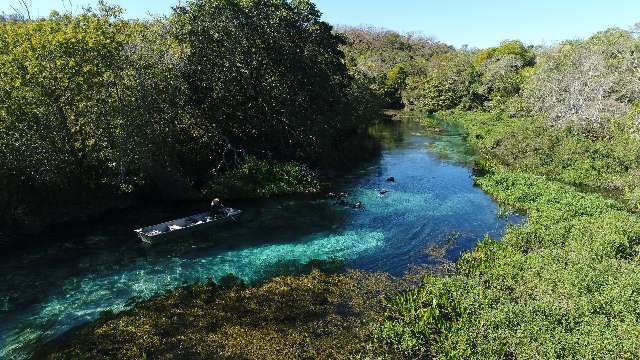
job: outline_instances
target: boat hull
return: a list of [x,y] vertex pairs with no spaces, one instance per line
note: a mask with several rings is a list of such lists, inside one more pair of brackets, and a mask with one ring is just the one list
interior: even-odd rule
[[144,242],[152,244],[167,241],[174,240],[190,234],[204,232],[222,224],[234,221],[243,211],[235,209],[228,209],[226,215],[221,217],[211,218],[208,213],[203,213],[197,214],[187,217],[174,220],[159,224],[149,226],[139,229],[134,230],[140,239]]

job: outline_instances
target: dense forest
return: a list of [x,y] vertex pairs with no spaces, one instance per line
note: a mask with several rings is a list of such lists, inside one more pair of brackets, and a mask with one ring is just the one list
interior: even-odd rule
[[640,94],[640,40],[637,29],[607,29],[586,38],[540,47],[509,39],[490,49],[456,48],[421,35],[375,28],[333,27],[322,21],[318,9],[308,0],[192,0],[161,20],[123,21],[120,8],[105,5],[78,15],[55,13],[44,19],[4,18],[0,26],[0,222],[17,230],[52,210],[88,212],[95,201],[102,209],[155,196],[172,199],[224,193],[256,196],[319,191],[318,175],[353,165],[375,151],[366,128],[385,109],[423,114],[432,128],[449,122],[460,128],[479,159],[475,163],[476,183],[502,206],[527,215],[525,223],[509,228],[501,240],[487,237],[453,264],[396,279],[383,274],[355,272],[278,277],[252,288],[238,281],[190,285],[160,296],[120,314],[106,313],[99,319],[68,334],[36,352],[39,358],[169,358],[548,359],[635,359],[640,353]]
[[345,40],[324,23],[313,4],[303,0],[290,2],[276,1],[196,1],[175,9],[169,18],[131,22],[120,17],[122,9],[104,4],[78,15],[54,12],[47,18],[31,20],[8,16],[0,24],[1,109],[0,114],[0,224],[19,230],[38,229],[39,224],[129,204],[144,198],[183,199],[213,191],[224,191],[231,170],[241,172],[243,183],[252,186],[255,173],[268,179],[270,192],[255,184],[256,196],[273,192],[315,189],[314,170],[338,169],[367,155],[366,124],[376,114],[375,95],[348,72],[339,47]]

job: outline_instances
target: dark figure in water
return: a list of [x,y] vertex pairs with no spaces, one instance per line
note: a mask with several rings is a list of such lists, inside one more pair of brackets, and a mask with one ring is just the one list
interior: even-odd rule
[[226,215],[226,211],[224,206],[218,198],[216,198],[212,200],[210,207],[210,213],[211,217],[221,216],[222,215]]
[[379,191],[379,195],[382,196],[383,196],[391,190],[386,189],[382,189]]
[[328,196],[326,197],[335,199],[335,204],[338,205],[355,209],[358,209],[363,207],[362,203],[360,201],[353,203],[349,202],[345,200],[348,196],[348,194],[347,193],[341,192],[341,193],[334,194],[336,193],[330,193],[326,195]]
[[349,203],[343,199],[341,198],[337,200],[336,199],[336,204],[338,205],[345,206],[349,206]]
[[395,178],[393,177],[388,177],[386,180],[386,182],[395,182]]

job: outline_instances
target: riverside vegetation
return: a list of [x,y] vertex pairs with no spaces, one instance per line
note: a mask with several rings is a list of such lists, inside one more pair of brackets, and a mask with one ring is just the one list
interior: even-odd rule
[[[429,120],[429,128],[441,121],[453,121],[465,131],[469,142],[479,154],[477,183],[503,205],[527,213],[526,223],[509,229],[501,240],[484,238],[476,249],[463,255],[452,270],[423,276],[419,284],[405,286],[380,274],[332,274],[276,278],[254,288],[233,287],[225,291],[212,284],[190,286],[141,304],[126,313],[105,316],[70,333],[37,353],[44,358],[84,357],[135,358],[190,356],[196,358],[366,358],[370,359],[423,358],[531,359],[536,358],[635,359],[640,353],[640,218],[634,213],[640,209],[640,106],[640,43],[636,30],[608,29],[583,40],[566,41],[549,47],[534,47],[512,40],[490,49],[456,49],[424,37],[383,30],[341,28],[339,36],[319,21],[324,39],[332,39],[324,54],[336,54],[328,64],[341,70],[337,82],[349,80],[341,99],[363,99],[355,104],[397,107],[438,114]],[[268,23],[248,20],[269,18],[258,4],[267,4],[297,10],[303,2],[201,1],[179,10],[173,20],[199,56],[185,63],[184,69],[194,69],[205,63],[223,77],[225,61],[217,62],[210,42],[198,43],[203,27],[185,26],[206,11],[221,11],[220,23],[240,15],[253,29],[272,29]],[[243,96],[240,90],[261,91],[250,99],[275,100],[260,84],[269,72],[240,73],[230,89],[216,87],[208,72],[190,73],[188,92],[197,94],[184,102],[204,116],[244,114],[248,119],[277,121],[247,103],[228,104],[220,110],[215,91]],[[285,148],[320,165],[331,161],[316,158],[318,149],[330,149],[334,129],[347,125],[332,123],[328,128],[314,122],[326,137],[313,137],[314,142],[258,144],[251,154],[257,157],[263,147],[278,155]],[[306,107],[302,97],[297,105],[326,121],[337,121],[334,116],[366,114],[366,107],[340,107]],[[214,133],[199,128],[185,144],[206,147]],[[295,167],[304,189],[317,187],[303,168]],[[136,26],[90,14],[84,16],[110,26]],[[304,76],[325,79],[327,66],[312,67]],[[256,128],[273,130],[268,140],[281,139],[283,131],[266,122]],[[283,32],[278,38],[285,50],[293,33]],[[227,117],[219,126],[236,135],[234,125]],[[242,47],[225,47],[222,53],[240,55]],[[353,132],[363,123],[342,118]],[[256,315],[256,299],[269,311]],[[234,168],[240,178],[252,166]],[[244,136],[249,151],[255,131]],[[140,82],[133,82],[131,93],[138,94]],[[238,138],[219,143],[235,147]],[[320,16],[308,2],[309,13]],[[6,26],[35,26],[33,22]],[[294,156],[278,158],[288,161],[300,159]],[[325,109],[342,109],[328,115]],[[85,18],[65,17],[70,22]],[[266,193],[279,193],[278,186]],[[176,107],[158,107],[175,112]]]
[[637,296],[640,286],[638,271],[640,250],[638,208],[638,172],[640,161],[637,104],[640,99],[637,89],[638,40],[633,30],[609,29],[585,40],[567,42],[548,48],[533,49],[511,40],[496,48],[452,53],[446,62],[434,61],[435,70],[423,75],[418,72],[406,82],[406,103],[419,109],[438,112],[440,118],[457,123],[467,134],[467,140],[483,158],[477,165],[482,171],[476,182],[502,204],[525,212],[529,217],[525,224],[508,230],[501,241],[486,239],[457,262],[455,275],[447,276],[427,276],[421,286],[392,301],[380,337],[409,357],[442,358],[599,358],[636,358],[640,352],[640,328]]
[[[103,3],[78,15],[54,12],[48,18],[30,19],[17,15],[0,18],[0,225],[10,231],[33,231],[55,222],[157,197],[168,200],[200,197],[211,188],[218,190],[233,170],[243,172],[243,184],[261,175],[292,173],[291,178],[281,185],[282,176],[256,180],[270,189],[245,192],[247,197],[316,189],[296,174],[341,169],[375,151],[367,137],[367,124],[377,113],[376,96],[346,69],[339,46],[344,39],[332,32],[312,3],[306,0],[200,1],[177,7],[168,18],[130,22],[121,18],[122,9]],[[300,187],[288,188],[297,178],[305,182]]]

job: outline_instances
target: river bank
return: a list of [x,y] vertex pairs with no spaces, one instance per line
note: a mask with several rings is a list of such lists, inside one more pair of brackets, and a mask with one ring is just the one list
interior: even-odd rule
[[[594,180],[596,185],[605,186],[619,168],[603,166],[598,161],[616,162],[616,156],[602,157],[602,153],[614,153],[619,139],[607,142],[581,138],[575,134],[548,129],[547,137],[556,137],[556,141],[545,142],[535,135],[545,133],[534,119],[511,119],[491,114],[460,112],[439,114],[465,127],[468,140],[484,158],[479,164],[485,174],[477,178],[477,183],[501,204],[527,213],[527,221],[521,226],[509,228],[500,241],[487,236],[478,247],[462,256],[457,263],[455,275],[440,277],[428,276],[420,286],[395,300],[384,326],[387,340],[411,356],[444,357],[498,359],[510,358],[527,359],[539,358],[560,359],[572,358],[633,359],[640,353],[640,313],[637,300],[640,288],[640,218],[629,211],[632,205],[623,199],[614,200],[597,193],[584,192],[581,183]],[[595,143],[597,152],[584,152]],[[573,148],[573,152],[553,152],[564,148]]]
[[[96,318],[105,310],[121,312],[137,302],[194,282],[204,283],[210,275],[215,283],[231,272],[252,286],[275,276],[304,272],[308,263],[316,264],[337,263],[340,267],[387,273],[397,278],[418,266],[432,266],[455,260],[461,253],[474,247],[478,238],[487,233],[499,238],[506,224],[521,221],[519,216],[501,211],[489,196],[474,186],[468,150],[454,127],[434,134],[413,121],[378,124],[371,131],[378,133],[383,149],[380,157],[357,168],[348,176],[340,178],[334,190],[349,193],[349,201],[362,201],[364,209],[353,209],[335,204],[335,200],[322,197],[284,198],[263,201],[255,206],[246,205],[240,224],[227,227],[219,233],[191,238],[157,247],[143,247],[131,231],[131,224],[115,226],[110,230],[98,227],[82,236],[59,234],[65,241],[58,241],[61,246],[35,249],[24,257],[8,258],[2,270],[11,275],[0,293],[8,294],[1,331],[5,340],[4,351],[25,352],[70,328]],[[381,188],[392,190],[383,196],[378,193]],[[392,183],[384,181],[391,175],[397,180]]]
[[[351,155],[336,161],[331,167],[319,168],[312,168],[301,162],[290,162],[270,160],[261,160],[250,156],[243,160],[237,168],[221,175],[210,181],[200,190],[185,184],[165,184],[155,192],[133,195],[122,195],[94,193],[76,201],[63,204],[52,205],[43,200],[42,212],[24,217],[21,223],[6,227],[0,234],[0,250],[7,252],[21,251],[28,247],[45,245],[36,238],[47,239],[46,232],[57,232],[61,229],[69,227],[87,227],[97,223],[113,220],[117,222],[122,215],[149,212],[154,212],[156,208],[164,209],[165,218],[144,217],[152,221],[161,221],[190,214],[180,211],[188,209],[196,213],[206,209],[212,197],[222,197],[226,204],[245,204],[275,197],[318,195],[324,191],[333,187],[336,179],[347,174],[359,165],[376,157],[381,152],[377,140],[366,134],[345,145]],[[390,122],[391,118],[380,118],[380,122]],[[175,209],[171,215],[171,208]]]
[[[340,326],[327,329],[328,338],[336,336],[346,350],[338,354],[386,359],[454,356],[462,358],[576,358],[633,359],[640,351],[640,309],[636,300],[640,290],[640,219],[626,210],[629,205],[540,176],[496,166],[484,169],[484,174],[476,178],[476,183],[502,205],[525,212],[529,218],[522,225],[509,228],[500,241],[491,236],[485,238],[478,247],[464,254],[455,264],[455,271],[437,274],[421,272],[421,285],[412,284],[395,279],[383,287],[394,291],[381,291],[364,303],[371,304],[385,300],[376,307],[379,311],[359,313],[356,329],[367,329],[369,335],[364,338],[338,331]],[[68,337],[48,354],[53,358],[59,354],[83,354],[92,350],[81,345],[89,339],[93,347],[111,343],[126,326],[141,321],[143,308],[137,312],[106,319],[82,328]],[[313,354],[313,348],[285,337],[275,337],[279,344],[301,349],[306,354]],[[318,279],[319,274],[275,280],[274,285],[290,281],[304,283]],[[258,353],[240,352],[245,356],[268,357],[277,353],[263,348]],[[266,342],[265,337],[242,343],[246,348],[255,349]],[[249,338],[268,330],[269,326],[252,328]],[[272,304],[285,307],[287,296],[277,296]],[[331,318],[340,312],[337,306],[319,318]],[[327,280],[333,285],[345,280],[339,274]],[[312,323],[293,323],[300,330]],[[234,347],[223,350],[239,356]],[[187,308],[198,308],[195,304],[187,300]],[[157,322],[144,331],[158,328]],[[474,113],[466,113],[467,119],[473,119]],[[131,339],[127,344],[142,344]],[[242,327],[235,327],[239,331],[248,331]],[[302,334],[315,334],[306,330]]]
[[33,359],[65,359],[69,358],[92,359],[175,358],[217,359],[222,358],[284,359],[310,358],[325,359],[350,359],[368,353],[385,353],[384,349],[363,349],[362,345],[367,343],[371,334],[383,320],[386,307],[385,299],[389,299],[401,290],[401,282],[381,273],[351,272],[340,275],[328,275],[315,270],[308,275],[277,277],[260,286],[247,288],[241,285],[222,287],[211,282],[182,288],[140,304],[133,309],[117,315],[107,314],[88,325],[69,332],[34,355]]

